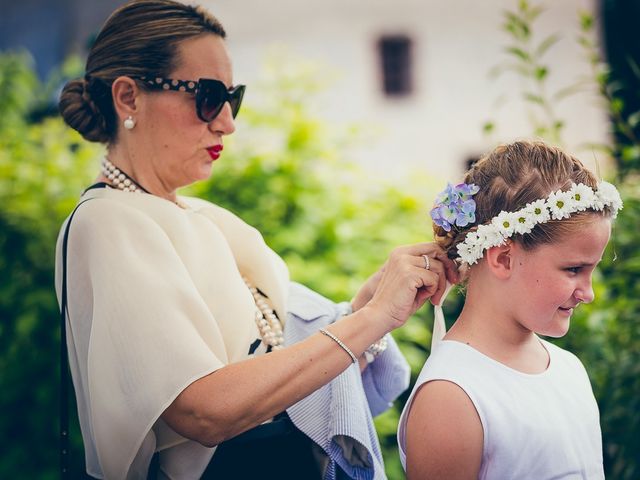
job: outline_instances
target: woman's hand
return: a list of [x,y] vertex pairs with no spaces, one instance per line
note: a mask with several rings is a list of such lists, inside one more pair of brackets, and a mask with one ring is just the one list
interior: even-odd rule
[[[443,249],[435,243],[423,243],[425,253],[430,259],[430,270],[435,272],[450,283],[458,283],[459,277],[456,263],[449,259]],[[351,302],[353,311],[360,309],[371,300],[375,293],[389,262],[387,260],[381,268],[367,279]],[[437,304],[443,295],[446,284],[439,280],[438,287],[431,298],[432,304]]]
[[[381,317],[381,321],[386,322],[389,329],[401,327],[413,313],[424,304],[427,299],[431,298],[433,303],[439,302],[445,290],[447,280],[456,282],[458,278],[455,266],[438,246],[432,243],[423,243],[395,248],[383,268],[368,280],[363,288],[371,289],[373,284],[377,284],[374,292],[366,307],[374,317]],[[360,302],[367,295],[360,290],[356,301]],[[428,266],[424,257],[426,254],[429,258]]]

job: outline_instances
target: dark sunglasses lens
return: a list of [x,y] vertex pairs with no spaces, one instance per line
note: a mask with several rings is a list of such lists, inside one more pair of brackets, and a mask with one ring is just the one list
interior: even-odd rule
[[232,115],[235,118],[240,108],[245,89],[245,85],[239,85],[229,90],[227,90],[224,84],[217,80],[201,80],[196,98],[196,106],[199,118],[206,122],[210,122],[219,114],[223,107],[225,102],[229,102],[231,107]]
[[196,104],[198,111],[198,115],[200,119],[206,122],[212,121],[219,113],[222,109],[226,98],[226,89],[223,83],[218,81],[202,81],[199,87],[196,99]]
[[240,108],[242,101],[245,89],[245,85],[237,85],[233,90],[229,92],[229,102],[231,106],[232,116],[235,118]]

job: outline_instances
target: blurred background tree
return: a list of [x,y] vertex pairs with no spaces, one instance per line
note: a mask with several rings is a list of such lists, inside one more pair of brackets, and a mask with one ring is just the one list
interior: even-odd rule
[[[319,67],[297,61],[298,68],[281,68],[280,59],[270,59],[264,84],[255,88],[265,92],[263,104],[245,104],[237,133],[228,140],[223,161],[215,165],[212,178],[184,192],[206,198],[230,209],[262,231],[268,243],[285,258],[295,279],[336,300],[349,299],[363,280],[382,263],[394,245],[431,239],[428,207],[439,187],[421,171],[394,186],[373,177],[346,161],[359,133],[357,127],[327,125],[310,114],[314,91],[328,86],[317,83]],[[61,222],[72,209],[82,189],[95,177],[104,148],[85,142],[56,116],[54,99],[61,80],[80,73],[81,61],[72,58],[44,84],[38,80],[28,54],[0,54],[0,262],[3,274],[0,280],[0,407],[5,412],[0,421],[6,440],[0,454],[0,477],[57,478],[59,315],[53,288],[54,246]],[[577,353],[589,370],[601,410],[607,478],[626,480],[640,478],[640,328],[636,320],[640,312],[639,255],[640,188],[638,184],[637,139],[622,133],[609,148],[618,166],[616,173],[626,205],[615,226],[612,242],[595,277],[596,301],[577,310],[570,334],[558,342]],[[598,57],[593,59],[594,76],[610,109],[614,128],[637,133],[636,110],[616,85],[617,78]],[[425,308],[394,336],[411,364],[413,382],[429,352],[431,309]],[[398,417],[409,391],[389,411],[376,419],[389,479],[403,479],[395,438]],[[84,459],[77,422],[72,429],[73,476],[81,479]],[[445,306],[448,320],[454,319],[461,306],[461,296],[452,295]],[[562,133],[555,115],[542,118],[532,131],[544,124],[551,134]],[[585,51],[598,52],[590,42],[593,20],[583,16]],[[637,93],[637,77],[631,76],[625,91]],[[534,82],[548,75],[534,69]]]

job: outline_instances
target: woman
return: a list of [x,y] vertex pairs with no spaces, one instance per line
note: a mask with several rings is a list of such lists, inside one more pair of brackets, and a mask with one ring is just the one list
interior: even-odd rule
[[[57,249],[57,287],[61,302],[67,301],[67,342],[89,474],[99,478],[146,478],[150,468],[164,478],[249,478],[260,452],[252,451],[249,461],[237,462],[237,456],[223,454],[224,446],[271,419],[322,387],[364,356],[367,349],[376,354],[376,342],[406,321],[429,297],[437,301],[442,294],[446,276],[453,280],[454,268],[435,244],[421,244],[395,249],[383,268],[369,279],[352,301],[353,312],[296,344],[283,348],[282,323],[286,317],[289,287],[288,271],[280,258],[266,246],[259,233],[226,210],[196,198],[177,197],[176,189],[207,178],[223,150],[223,137],[232,133],[245,86],[233,86],[230,60],[224,44],[225,32],[219,22],[205,11],[168,0],[144,0],[125,4],[112,14],[97,37],[88,58],[85,78],[67,83],[61,95],[60,110],[66,122],[88,140],[106,143],[107,151],[97,183],[83,194],[80,205],[63,227]],[[312,443],[296,431],[282,450],[275,450],[277,470],[270,478],[313,478]]]

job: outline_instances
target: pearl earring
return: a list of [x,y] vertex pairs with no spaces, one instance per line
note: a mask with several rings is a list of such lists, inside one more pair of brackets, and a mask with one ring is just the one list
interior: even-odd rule
[[132,116],[128,116],[124,121],[123,124],[125,129],[130,130],[132,130],[135,126],[136,125],[135,121]]

